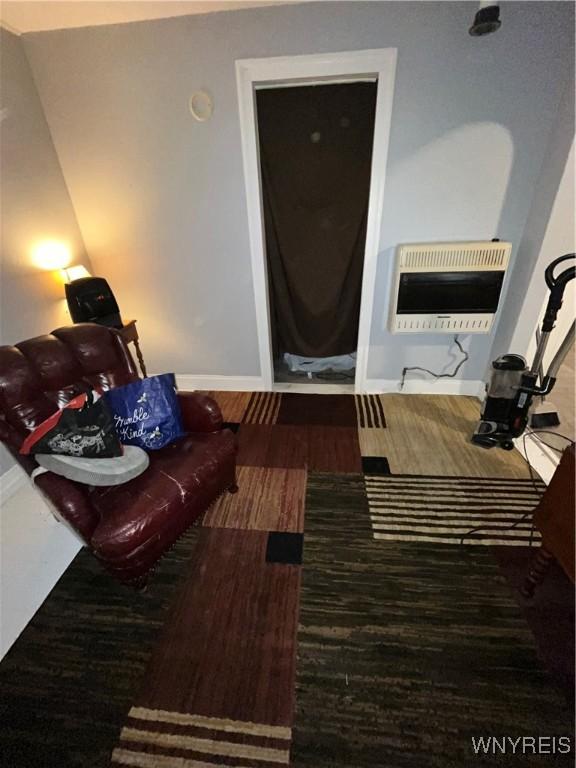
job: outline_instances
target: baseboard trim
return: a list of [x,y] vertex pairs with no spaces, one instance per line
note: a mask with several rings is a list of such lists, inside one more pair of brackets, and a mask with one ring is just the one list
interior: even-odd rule
[[6,500],[12,496],[22,487],[26,484],[28,476],[21,466],[16,464],[0,476],[0,497],[2,500]]
[[312,380],[310,383],[298,382],[273,383],[273,392],[307,394],[317,394],[321,395],[332,394],[355,394],[354,383],[345,384],[316,381]]
[[[482,397],[484,392],[484,383],[480,380],[418,379],[407,380],[401,391],[399,380],[367,379],[364,392],[369,394],[386,393],[462,395]],[[238,376],[191,374],[176,374],[177,385],[180,390],[267,391],[262,376]],[[273,385],[273,391],[313,393],[315,387],[311,384],[279,383]],[[318,384],[316,392],[320,394],[337,393],[349,393],[354,391],[353,385],[329,384]]]
[[264,382],[261,376],[236,376],[214,375],[176,374],[176,380],[178,388],[183,391],[190,390],[215,390],[238,391],[261,391],[265,390]]
[[469,396],[482,397],[484,390],[484,382],[480,380],[418,379],[406,380],[403,388],[401,390],[399,380],[370,379],[366,380],[366,392],[371,394],[384,393],[423,394],[464,395]]

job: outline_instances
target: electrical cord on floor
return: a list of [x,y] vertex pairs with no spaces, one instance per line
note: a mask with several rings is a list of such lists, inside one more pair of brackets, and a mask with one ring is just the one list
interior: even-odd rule
[[[526,440],[529,436],[533,436],[538,440],[552,449],[562,453],[562,450],[550,446],[538,437],[538,433],[543,433],[552,434],[562,438],[572,445],[574,441],[565,435],[548,430],[528,430],[523,435],[522,442],[524,457],[527,463],[530,476],[535,492],[542,498],[543,493],[537,483],[537,479],[534,473],[534,469],[528,457],[526,446]],[[463,545],[465,538],[472,534],[490,527],[489,523],[473,528],[462,535],[460,539],[460,544]],[[506,528],[500,530],[509,531],[514,529],[523,522],[531,515],[533,514],[533,510],[528,511],[522,517]],[[534,524],[532,520],[529,542],[530,548],[533,542]]]
[[537,483],[537,478],[535,475],[535,471],[528,457],[528,454],[526,446],[526,439],[534,433],[531,429],[524,432],[522,439],[522,449],[528,468],[530,476],[535,492],[542,498],[543,494],[540,489]]
[[[484,525],[473,528],[463,534],[460,539],[460,545],[464,545],[464,539],[472,534],[482,530],[488,529],[492,527],[490,524],[484,524]],[[515,529],[519,525],[525,521],[528,516],[532,515],[533,510],[528,511],[523,516],[508,527],[503,529],[498,530],[505,531],[509,531]],[[532,546],[533,522],[532,524],[530,534],[529,546]]]
[[459,362],[456,366],[453,372],[439,374],[425,368],[417,366],[407,367],[403,368],[400,386],[400,390],[402,390],[405,382],[406,373],[409,371],[421,371],[429,374],[436,379],[447,378],[454,378],[464,364],[469,358],[469,354],[464,350],[458,338],[458,333],[454,338],[454,342],[458,347],[464,357]]
[[[534,473],[534,468],[530,462],[526,448],[526,438],[533,433],[530,431],[524,433],[522,440],[522,449],[524,453],[524,457],[528,466],[528,470],[534,489],[540,498],[544,495],[538,486],[537,479]],[[460,537],[460,544],[464,545],[464,539],[468,536],[491,527],[490,523],[484,523],[483,525],[479,525],[475,528],[472,528]],[[533,514],[534,510],[532,509],[506,528],[500,529],[504,531],[511,531],[525,521],[527,517]],[[530,538],[528,544],[531,548],[534,535],[534,520],[530,528]]]
[[541,434],[548,434],[553,435],[564,440],[568,442],[568,444],[572,444],[574,441],[573,439],[565,435],[551,430],[538,429],[528,431],[527,435],[533,435],[538,442],[547,447],[561,454],[565,449],[554,446],[547,442],[541,439],[538,435]]

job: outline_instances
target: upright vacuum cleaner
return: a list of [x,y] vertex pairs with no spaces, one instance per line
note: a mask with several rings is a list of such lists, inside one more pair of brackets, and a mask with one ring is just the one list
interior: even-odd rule
[[544,354],[559,311],[567,284],[576,277],[576,266],[572,266],[556,275],[555,270],[560,263],[576,259],[576,253],[570,253],[557,258],[545,269],[545,278],[550,294],[533,362],[529,369],[524,357],[514,354],[505,354],[492,363],[492,375],[489,383],[480,421],[472,437],[472,442],[486,448],[498,446],[506,450],[514,449],[513,439],[522,435],[528,423],[529,413],[534,397],[542,397],[549,394],[555,385],[557,372],[574,342],[576,322],[571,327],[552,361],[546,374],[539,379]]

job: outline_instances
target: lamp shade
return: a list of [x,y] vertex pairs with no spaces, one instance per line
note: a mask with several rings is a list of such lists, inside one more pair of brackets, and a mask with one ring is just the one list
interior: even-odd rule
[[61,270],[63,278],[66,283],[70,283],[76,280],[87,277],[91,276],[89,272],[84,265],[75,265]]

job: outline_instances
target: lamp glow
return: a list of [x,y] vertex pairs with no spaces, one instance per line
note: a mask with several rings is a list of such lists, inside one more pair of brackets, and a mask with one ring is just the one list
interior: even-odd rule
[[74,265],[67,268],[62,269],[61,272],[62,277],[65,283],[70,283],[75,280],[91,276],[90,273],[84,265]]
[[70,248],[64,243],[60,241],[44,241],[35,246],[32,255],[33,262],[38,268],[52,271],[64,269],[71,262],[71,255]]

